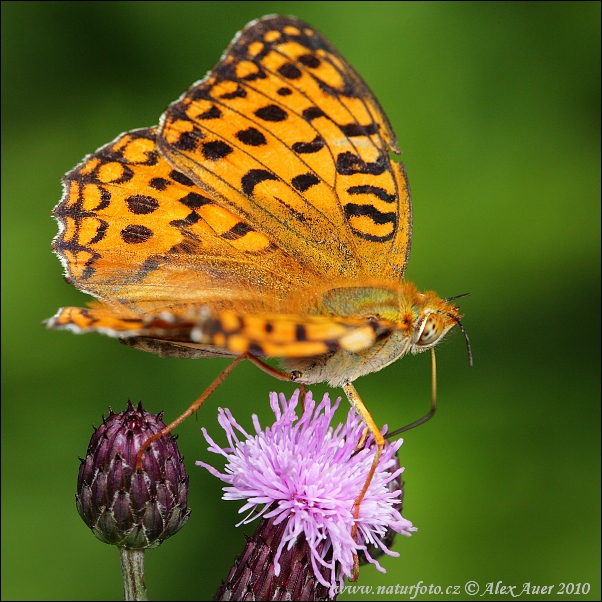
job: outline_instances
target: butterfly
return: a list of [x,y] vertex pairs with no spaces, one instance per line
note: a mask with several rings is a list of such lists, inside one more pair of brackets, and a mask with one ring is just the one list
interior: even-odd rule
[[[305,385],[322,382],[342,388],[375,439],[377,450],[372,471],[353,508],[356,516],[385,441],[352,383],[361,376],[382,369],[406,354],[432,349],[461,318],[458,306],[403,280],[411,243],[411,202],[404,165],[388,156],[390,151],[399,155],[395,134],[381,106],[362,78],[324,37],[303,21],[292,17],[270,16],[249,23],[234,39],[216,67],[165,110],[157,127],[128,131],[90,155],[64,177],[64,195],[52,213],[61,228],[52,245],[71,284],[97,299],[89,308],[63,307],[46,325],[76,332],[98,332],[117,338],[129,346],[164,356],[188,358],[229,357],[249,360],[276,377]],[[283,371],[266,364],[262,358],[280,358]],[[223,373],[209,391],[224,379]]]

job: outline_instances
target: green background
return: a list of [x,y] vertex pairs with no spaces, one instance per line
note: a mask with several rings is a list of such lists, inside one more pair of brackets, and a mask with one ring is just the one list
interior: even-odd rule
[[[270,13],[295,14],[311,23],[333,42],[371,85],[397,132],[414,196],[414,239],[407,277],[423,289],[433,289],[443,296],[472,293],[461,302],[476,361],[468,368],[464,340],[458,331],[438,350],[440,412],[431,423],[408,433],[400,454],[407,484],[404,513],[420,530],[410,538],[398,538],[394,547],[402,557],[385,559],[386,575],[364,567],[359,585],[461,585],[470,580],[517,585],[555,585],[553,599],[561,583],[591,583],[590,599],[600,599],[599,347],[600,297],[600,3],[381,3],[377,2],[2,3],[2,599],[121,599],[118,551],[97,541],[76,514],[74,498],[79,459],[108,405],[121,411],[128,397],[171,419],[180,413],[226,365],[221,360],[189,361],[160,358],[127,348],[106,337],[45,330],[39,323],[65,304],[83,306],[88,299],[62,280],[62,268],[49,245],[58,228],[49,213],[61,196],[60,177],[86,155],[126,130],[156,124],[164,108],[213,66],[236,31],[251,19]],[[146,579],[151,599],[206,599],[213,595],[243,545],[243,528],[236,528],[238,503],[221,501],[221,484],[192,462],[201,458],[215,463],[199,433],[203,424],[222,442],[216,421],[217,406],[228,406],[246,427],[255,411],[265,425],[269,418],[268,391],[294,390],[243,364],[199,413],[178,430],[191,478],[189,524],[174,538],[147,554]],[[421,416],[429,405],[430,365],[426,354],[408,358],[355,383],[377,423],[399,427]]]

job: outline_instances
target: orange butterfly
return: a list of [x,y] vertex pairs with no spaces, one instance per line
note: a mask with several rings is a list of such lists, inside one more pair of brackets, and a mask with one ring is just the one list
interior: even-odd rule
[[[378,448],[371,473],[353,508],[356,516],[385,441],[351,383],[358,377],[381,369],[407,353],[431,349],[460,319],[457,306],[402,280],[410,249],[411,227],[410,192],[403,165],[389,158],[389,151],[400,152],[387,117],[365,82],[325,38],[298,18],[271,16],[250,23],[234,40],[217,66],[165,111],[157,128],[129,131],[91,155],[64,177],[65,193],[53,213],[61,228],[53,247],[63,264],[68,282],[99,299],[90,309],[64,307],[46,323],[52,328],[66,328],[78,333],[94,331],[117,337],[130,346],[164,356],[193,358],[233,356],[248,359],[275,377],[307,385],[324,381],[342,388],[374,436]],[[231,369],[233,363],[183,417],[191,414]],[[281,358],[286,373],[266,365],[261,357]]]

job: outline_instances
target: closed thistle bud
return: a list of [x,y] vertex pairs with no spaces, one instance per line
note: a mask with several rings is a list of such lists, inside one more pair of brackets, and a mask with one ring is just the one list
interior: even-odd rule
[[169,434],[154,441],[144,454],[141,471],[136,472],[136,461],[138,452],[144,442],[164,428],[162,413],[156,416],[145,411],[140,402],[135,409],[129,400],[126,411],[116,415],[112,410],[92,436],[85,459],[81,460],[78,479],[76,501],[77,510],[84,521],[100,541],[131,550],[157,547],[166,539],[176,533],[188,520],[191,511],[187,509],[188,477],[174,437]]

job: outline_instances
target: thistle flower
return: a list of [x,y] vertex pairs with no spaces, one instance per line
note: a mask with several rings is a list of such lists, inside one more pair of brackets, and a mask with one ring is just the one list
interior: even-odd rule
[[[394,542],[397,535],[397,531],[389,525],[385,534],[380,537],[379,543],[384,544],[384,548],[375,543],[368,543],[366,550],[359,553],[359,566],[369,564],[368,555],[373,559],[379,558],[385,554],[385,550],[390,549]],[[404,485],[401,472],[397,471],[400,467],[399,452],[397,452],[393,458],[394,463],[389,469],[390,472],[396,471],[400,472],[395,478],[388,482],[387,487],[389,491],[394,492],[399,491],[397,510],[401,513],[403,512]]]
[[227,409],[219,409],[219,421],[227,436],[229,447],[221,449],[202,428],[210,452],[223,455],[227,462],[223,473],[203,462],[196,462],[225,483],[223,500],[246,500],[239,512],[250,512],[238,525],[248,523],[256,518],[273,519],[273,525],[286,524],[274,554],[274,576],[280,575],[282,554],[300,542],[309,546],[312,569],[318,582],[329,588],[331,597],[335,595],[337,586],[342,586],[344,577],[353,575],[354,556],[360,551],[380,572],[385,572],[377,560],[368,553],[367,546],[373,546],[391,556],[399,556],[386,546],[383,540],[389,528],[408,537],[416,528],[399,513],[401,491],[388,487],[404,470],[394,464],[402,439],[387,445],[360,508],[356,541],[350,536],[354,522],[353,505],[365,481],[374,457],[373,440],[369,437],[362,450],[356,451],[364,429],[363,421],[350,409],[346,423],[333,429],[330,424],[341,398],[332,405],[327,394],[317,408],[310,392],[305,396],[303,415],[299,420],[295,412],[299,399],[298,390],[288,403],[283,394],[271,393],[270,403],[277,422],[262,431],[257,416],[253,416],[255,435],[248,434],[237,422]]

